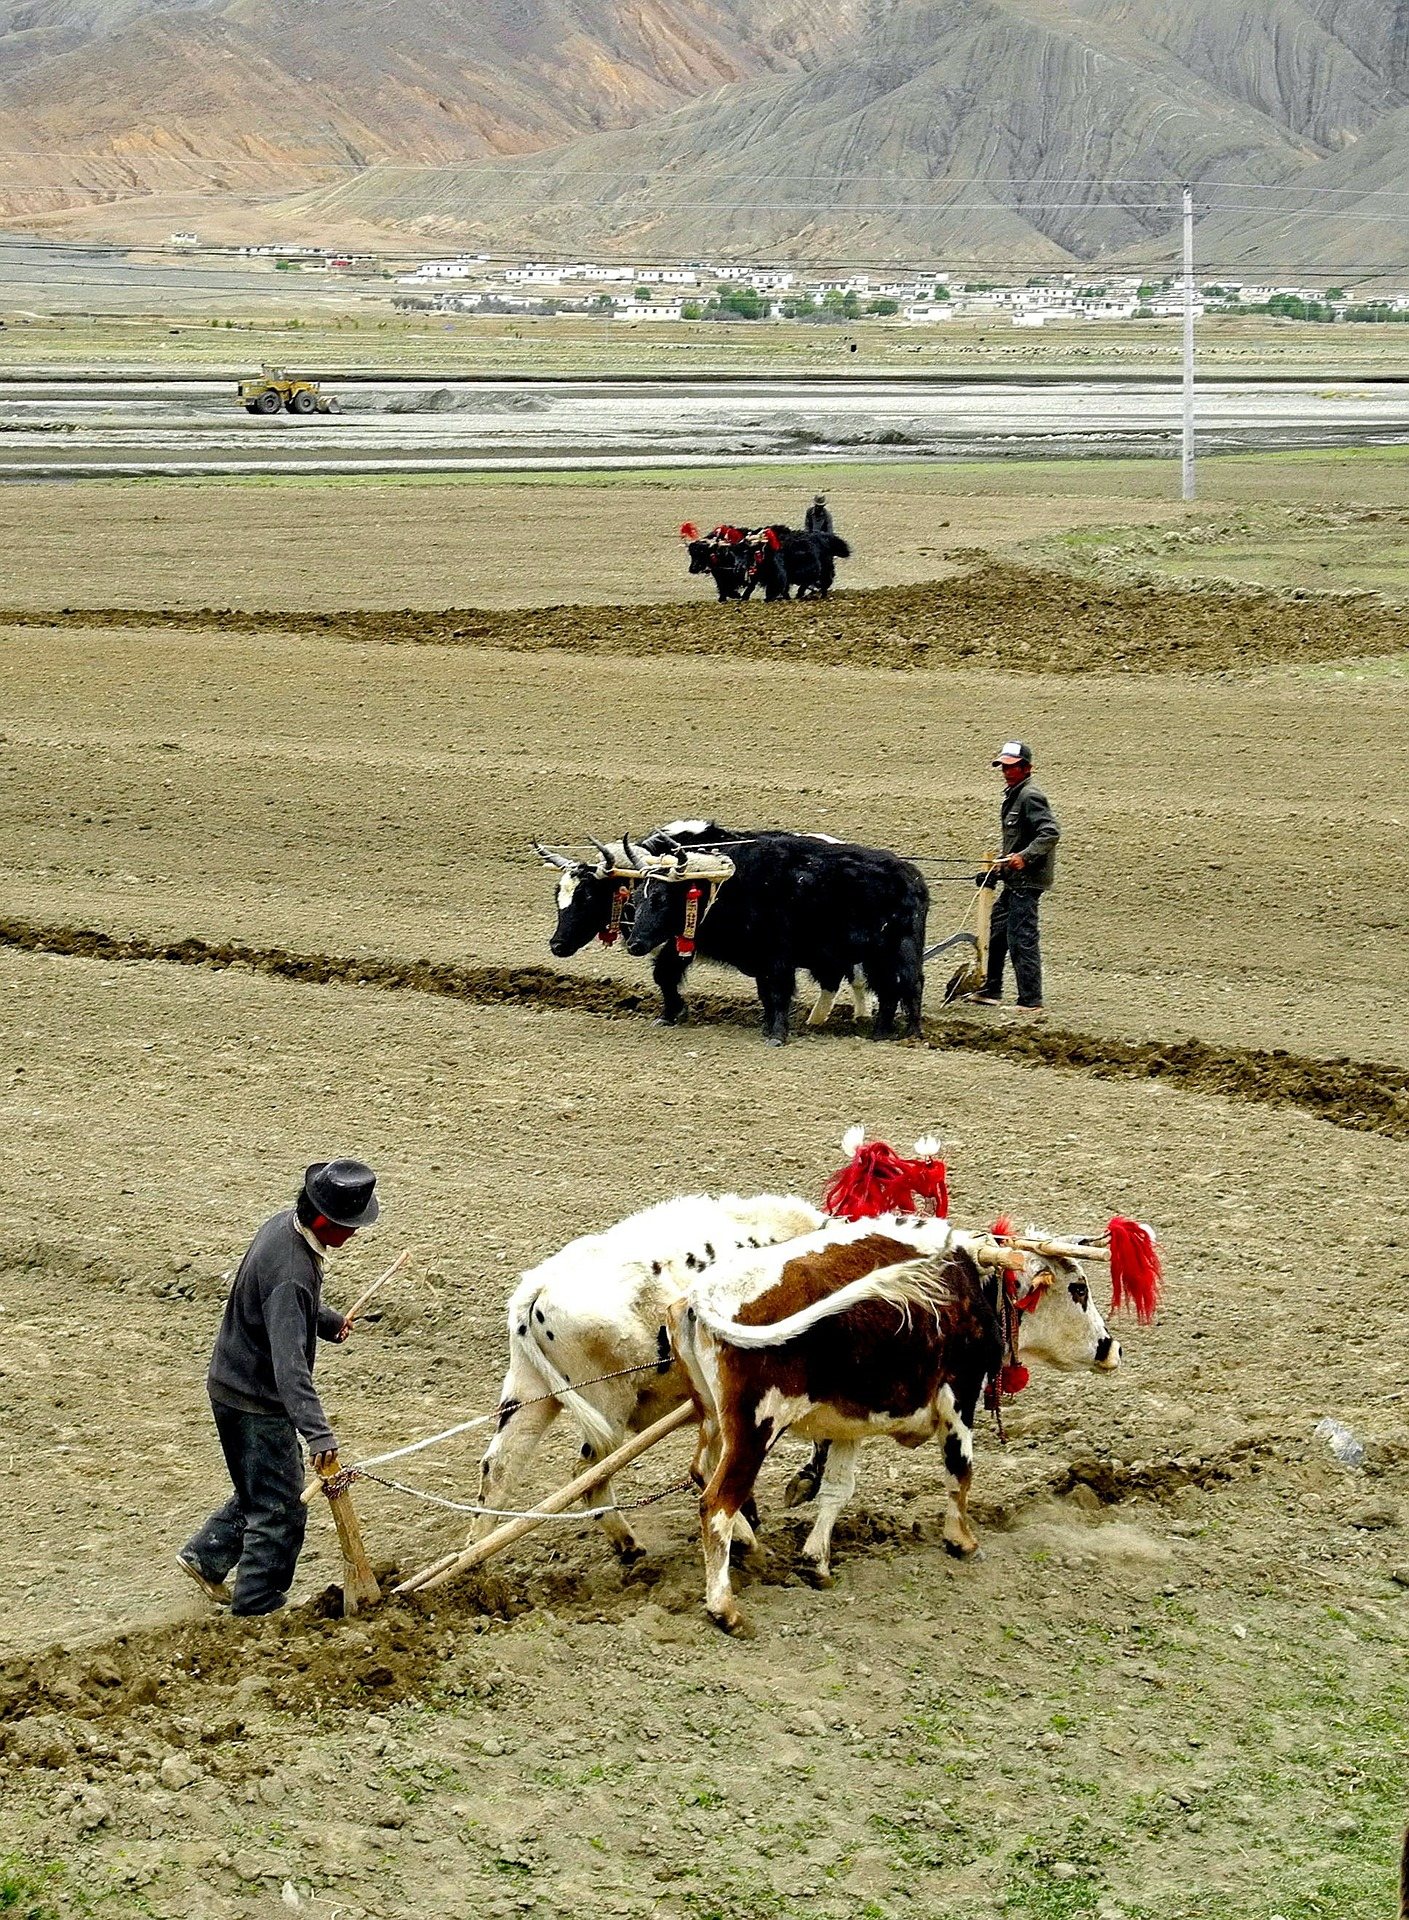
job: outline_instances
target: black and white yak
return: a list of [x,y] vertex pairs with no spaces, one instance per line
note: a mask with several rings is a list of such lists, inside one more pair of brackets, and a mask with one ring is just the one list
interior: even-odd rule
[[873,1038],[894,1034],[898,1010],[911,1034],[920,1032],[928,890],[917,867],[888,851],[797,834],[771,832],[738,838],[738,844],[718,847],[734,870],[724,879],[707,843],[697,843],[693,854],[682,844],[666,860],[623,839],[623,853],[639,874],[631,899],[625,946],[632,955],[654,954],[653,973],[663,997],[662,1022],[673,1025],[686,1012],[679,988],[695,954],[737,969],[755,980],[769,1044],[782,1045],[788,1037],[797,971],[807,971],[821,988],[828,1007],[843,982],[862,976],[877,1002]]

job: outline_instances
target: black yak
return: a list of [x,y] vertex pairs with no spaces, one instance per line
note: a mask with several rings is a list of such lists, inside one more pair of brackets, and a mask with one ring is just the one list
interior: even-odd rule
[[[697,841],[694,859],[683,845],[666,860],[657,853],[648,859],[624,837],[624,855],[640,872],[631,900],[626,950],[635,955],[655,954],[653,971],[664,1000],[662,1021],[672,1025],[686,1010],[678,988],[696,952],[754,978],[763,1012],[763,1030],[771,1045],[787,1040],[798,969],[807,971],[829,996],[860,973],[878,1002],[872,1037],[892,1035],[899,1009],[911,1034],[920,1031],[928,889],[917,867],[890,852],[806,835],[768,832],[719,848],[733,867],[732,877],[722,881],[705,877],[719,865]],[[694,933],[686,920],[694,893]]]

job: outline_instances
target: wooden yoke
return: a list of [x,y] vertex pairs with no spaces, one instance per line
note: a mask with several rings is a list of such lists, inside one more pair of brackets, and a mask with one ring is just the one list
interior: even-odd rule
[[343,1478],[337,1459],[334,1455],[330,1464],[317,1469],[333,1515],[343,1560],[343,1612],[345,1617],[354,1616],[364,1607],[374,1604],[381,1598],[380,1589],[370,1564],[347,1482]]

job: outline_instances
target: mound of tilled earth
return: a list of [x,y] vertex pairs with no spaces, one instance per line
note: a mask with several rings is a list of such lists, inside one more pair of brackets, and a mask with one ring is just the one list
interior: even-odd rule
[[655,655],[704,654],[889,668],[971,667],[1067,674],[1098,671],[1201,672],[1396,653],[1409,649],[1409,616],[1365,596],[1323,596],[1098,585],[1055,571],[990,562],[941,583],[841,593],[827,602],[677,604],[634,607],[560,607],[526,610],[288,612],[84,610],[8,614],[12,624],[137,627],[250,633],[297,632],[363,641]]
[[[937,1049],[986,1052],[1025,1064],[1083,1071],[1107,1079],[1158,1079],[1185,1090],[1255,1102],[1293,1106],[1338,1126],[1409,1140],[1409,1075],[1393,1063],[1306,1057],[1278,1049],[1221,1047],[1191,1037],[1169,1042],[1124,1041],[1042,1025],[1014,1028],[971,1020],[956,1011],[925,1023],[925,1041]],[[607,979],[587,980],[535,965],[503,966],[342,956],[188,938],[170,942],[4,917],[0,922],[0,945],[27,951],[122,962],[156,961],[208,968],[237,967],[304,984],[339,984],[441,995],[488,1006],[510,1005],[589,1013],[610,1018],[640,1016],[655,1005],[654,995]],[[701,994],[694,1001],[695,1016],[704,1023],[756,1027],[758,1013],[752,1002]]]
[[[455,1651],[455,1630],[511,1622],[531,1608],[521,1581],[484,1568],[434,1595],[394,1596],[390,1590],[402,1570],[386,1563],[376,1570],[385,1595],[381,1606],[351,1622],[341,1619],[342,1589],[332,1585],[305,1604],[234,1630],[226,1617],[124,1632],[100,1644],[53,1648],[0,1663],[0,1765],[62,1767],[103,1729],[119,1727],[158,1706],[167,1712],[198,1709],[249,1674],[256,1674],[267,1704],[294,1712],[335,1704],[383,1705],[422,1693]],[[1034,1478],[998,1506],[979,1495],[972,1508],[981,1525],[1011,1525],[1019,1512],[1083,1486],[1105,1507],[1132,1499],[1171,1500],[1186,1486],[1216,1486],[1299,1459],[1298,1437],[1268,1427],[1212,1451],[1136,1463],[1084,1455]],[[554,1611],[565,1617],[601,1614],[605,1596],[588,1567],[560,1563],[545,1572]],[[870,1513],[850,1520],[848,1538],[874,1545],[912,1533],[912,1523]],[[757,1565],[753,1576],[764,1585],[791,1585],[797,1575],[792,1556],[779,1541],[771,1565]],[[207,1727],[206,1742],[216,1745],[239,1733],[239,1724],[217,1716]],[[628,1589],[613,1605],[627,1614],[641,1603]],[[698,1601],[692,1588],[683,1601],[693,1619]]]

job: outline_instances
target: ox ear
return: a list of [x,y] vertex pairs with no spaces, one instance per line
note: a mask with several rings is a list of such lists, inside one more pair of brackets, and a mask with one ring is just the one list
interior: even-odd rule
[[544,863],[561,870],[570,871],[578,864],[562,855],[545,847],[534,839],[530,844],[544,862]]

